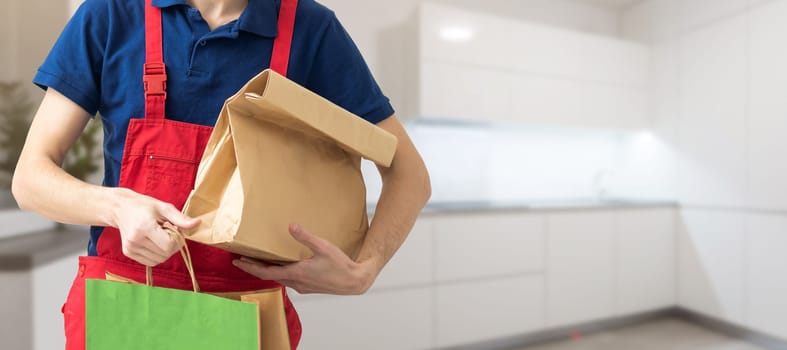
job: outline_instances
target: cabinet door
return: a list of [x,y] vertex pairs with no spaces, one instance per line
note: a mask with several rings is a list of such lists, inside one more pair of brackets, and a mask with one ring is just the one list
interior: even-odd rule
[[710,316],[726,320],[734,323],[743,324],[744,306],[744,258],[745,240],[742,214],[733,211],[717,210],[682,209],[678,233],[678,302],[681,307]]
[[490,213],[456,216],[446,216],[435,220],[436,282],[477,279],[498,276],[509,276],[530,273],[539,273],[543,272],[544,230],[543,216],[520,213],[504,214],[494,214]]
[[642,128],[648,125],[649,48],[640,44],[522,21],[514,21],[504,17],[480,14],[454,7],[434,4],[422,4],[416,41],[420,44],[416,60],[418,79],[412,81],[418,91],[414,100],[413,115],[420,118],[480,121],[512,121],[588,127]]
[[548,215],[547,292],[547,326],[561,326],[605,318],[613,315],[614,289],[614,213],[603,211],[591,212],[559,213]]
[[302,297],[295,301],[304,329],[301,347],[305,349],[322,349],[329,350],[352,349],[373,349],[412,350],[432,348],[433,322],[432,318],[433,298],[433,289],[429,287],[402,290],[373,292],[360,296],[333,296]]
[[417,221],[413,229],[406,240],[380,274],[372,287],[373,290],[400,287],[405,287],[422,286],[430,284],[433,279],[433,258],[432,249],[433,231],[432,233],[433,221],[431,218],[420,217]]
[[619,210],[616,214],[616,314],[621,315],[637,313],[671,307],[676,303],[676,272],[675,268],[676,248],[675,213],[674,209],[643,209],[641,210]]
[[504,120],[510,117],[510,82],[506,74],[486,67],[466,66],[457,64],[432,61],[421,61],[420,74],[419,116],[427,118],[436,119],[448,119],[478,121]]
[[614,39],[606,36],[595,35],[524,21],[511,21],[508,26],[513,39],[510,46],[511,54],[510,66],[506,68],[523,73],[536,74],[559,79],[569,79],[630,87],[646,88],[648,82],[649,50],[647,46],[638,43]]
[[747,216],[746,231],[748,241],[746,245],[746,306],[747,326],[782,338],[787,340],[787,301],[785,297],[787,293],[787,278],[784,273],[787,269],[787,255],[784,251],[787,246],[787,216],[780,215],[751,214]]
[[431,3],[423,3],[421,7],[419,28],[420,44],[419,50],[421,58],[443,62],[462,63],[472,65],[492,66],[503,67],[510,58],[506,51],[511,45],[511,36],[507,29],[507,19],[491,15],[483,14],[450,6]]
[[462,345],[504,338],[542,329],[544,325],[543,274],[514,277],[437,285],[436,290],[436,347],[444,347]]

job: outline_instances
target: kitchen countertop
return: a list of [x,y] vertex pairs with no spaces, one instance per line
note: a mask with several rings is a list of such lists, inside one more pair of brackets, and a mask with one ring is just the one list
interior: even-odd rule
[[[35,267],[60,258],[66,256],[86,251],[88,236],[88,228],[81,226],[68,226],[63,231],[49,230],[0,239],[0,271],[19,271],[30,270]],[[566,199],[564,200],[525,201],[435,201],[428,203],[422,214],[427,215],[502,212],[518,211],[523,212],[556,211],[595,210],[612,209],[630,209],[660,207],[674,207],[678,204],[672,201],[658,200],[596,199]],[[374,209],[375,203],[370,203],[368,207],[371,213]]]
[[429,202],[423,210],[423,214],[460,213],[477,212],[512,211],[567,211],[613,209],[629,209],[659,207],[674,207],[678,205],[675,201],[661,200],[645,200],[617,199],[613,198],[607,199],[579,198],[575,199],[545,200],[501,201],[437,201]]
[[88,237],[88,228],[80,226],[67,226],[62,230],[48,230],[0,239],[0,272],[7,271],[21,271],[28,270],[69,255],[76,254],[87,249]]

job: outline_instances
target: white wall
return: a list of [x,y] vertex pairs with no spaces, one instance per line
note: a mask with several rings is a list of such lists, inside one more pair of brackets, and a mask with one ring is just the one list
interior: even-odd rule
[[774,271],[787,271],[787,255],[782,254],[780,244],[787,236],[787,162],[787,105],[783,92],[787,82],[787,49],[783,44],[787,31],[787,0],[647,0],[626,10],[622,18],[622,36],[654,44],[652,79],[653,102],[651,113],[658,130],[677,152],[677,196],[683,207],[679,243],[679,304],[687,308],[787,339],[787,329],[778,326],[787,323],[787,308],[783,307],[783,295],[787,277]]
[[69,15],[73,15],[73,14],[81,4],[84,1],[82,0],[69,0]]
[[652,116],[656,123],[662,126],[659,130],[679,151],[679,199],[686,205],[734,209],[787,211],[787,171],[786,163],[775,160],[787,157],[787,145],[783,136],[787,130],[787,104],[781,93],[787,82],[787,69],[783,63],[787,56],[787,50],[780,42],[787,33],[787,25],[783,20],[787,14],[787,0],[760,1],[732,0],[715,2],[705,1],[649,0],[629,9],[623,16],[623,36],[654,44],[653,88],[655,101]]
[[15,2],[12,1],[3,5],[4,6],[3,11],[0,11],[0,47],[4,51],[4,55],[0,55],[0,81],[13,80],[12,72],[17,71],[13,66],[16,60],[12,60],[12,56],[9,52],[11,47],[15,47],[13,41],[16,37],[15,32],[15,27],[14,23],[15,17],[10,15],[15,12]]
[[[0,48],[4,54],[0,57],[0,80],[13,80],[30,81],[48,53],[68,19],[70,15],[68,0],[12,0],[4,3],[4,7],[0,19],[2,20],[0,37]],[[30,91],[38,97],[44,96],[30,84]]]

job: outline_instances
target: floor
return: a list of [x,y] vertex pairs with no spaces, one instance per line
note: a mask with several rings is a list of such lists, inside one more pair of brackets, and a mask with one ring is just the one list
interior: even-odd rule
[[764,348],[748,343],[682,320],[669,318],[593,334],[586,336],[576,336],[572,339],[529,346],[518,350],[764,350]]

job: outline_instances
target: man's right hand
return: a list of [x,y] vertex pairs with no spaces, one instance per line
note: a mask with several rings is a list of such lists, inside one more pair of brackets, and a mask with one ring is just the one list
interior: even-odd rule
[[147,266],[155,266],[167,260],[181,248],[181,244],[174,240],[163,226],[167,222],[179,228],[186,229],[196,228],[200,223],[199,219],[191,218],[177,210],[175,206],[148,196],[140,194],[126,188],[117,188],[120,199],[114,211],[112,226],[116,227],[120,232],[122,243],[122,251],[127,257]]

